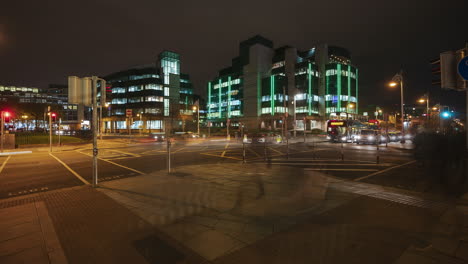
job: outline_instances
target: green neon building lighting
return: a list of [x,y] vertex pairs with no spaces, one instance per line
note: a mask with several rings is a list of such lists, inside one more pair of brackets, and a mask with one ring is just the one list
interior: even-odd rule
[[350,102],[351,92],[351,67],[352,66],[348,65],[348,69],[347,80],[348,86],[347,84],[348,88],[348,98],[347,102],[346,111],[347,113],[350,109],[351,110],[350,113],[353,110],[348,108]]
[[340,112],[341,112],[341,79],[341,64],[337,64],[337,75],[336,73],[337,79],[337,94],[338,98],[337,105],[337,111]]
[[228,111],[227,110],[228,118],[232,117],[231,116],[231,111],[230,107],[231,97],[231,76],[229,76],[228,79],[228,99],[227,103]]
[[312,75],[311,64],[309,61],[308,66],[308,97],[307,95],[308,103],[308,115],[311,115],[312,111]]
[[211,82],[208,82],[208,116],[210,116],[209,114],[211,111]]
[[326,98],[327,95],[329,95],[329,75],[326,74],[326,93],[325,100],[326,112],[327,112],[329,105],[328,100]]
[[221,79],[219,79],[218,84],[219,101],[219,105],[217,106],[219,106],[218,110],[219,114],[219,118],[223,117],[222,116],[221,111],[222,113],[221,103],[222,99],[221,88]]
[[360,113],[358,111],[358,69],[356,69],[356,79],[355,77],[356,84],[355,82],[356,88],[356,109],[355,107],[356,111],[355,109],[356,113],[355,111],[356,114]]
[[271,115],[274,115],[275,113],[274,107],[275,107],[274,97],[275,93],[274,95],[275,90],[274,85],[274,76],[272,76],[274,75],[270,76],[270,92],[271,96],[270,100],[271,104]]

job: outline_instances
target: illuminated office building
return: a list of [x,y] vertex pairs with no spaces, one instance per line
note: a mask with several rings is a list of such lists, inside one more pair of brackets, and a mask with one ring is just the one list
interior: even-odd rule
[[248,128],[257,129],[277,129],[281,128],[286,118],[289,130],[293,128],[293,120],[296,119],[296,130],[323,128],[326,120],[332,118],[354,118],[358,112],[358,69],[351,64],[350,54],[346,49],[321,44],[304,51],[300,51],[293,47],[287,46],[280,47],[275,49],[272,41],[258,35],[239,43],[239,56],[233,59],[231,66],[219,71],[218,76],[207,84],[207,118],[214,127],[225,127],[227,123],[235,127],[241,124]]
[[[129,129],[136,129],[146,131],[160,131],[185,130],[185,120],[193,119],[193,106],[196,102],[194,100],[193,87],[188,74],[184,74],[180,72],[180,55],[171,51],[165,51],[159,54],[157,62],[153,64],[136,67],[108,75],[104,78],[111,87],[110,100],[108,107],[108,117],[104,118],[106,131],[125,131]],[[127,117],[127,110],[131,110],[131,116]]]

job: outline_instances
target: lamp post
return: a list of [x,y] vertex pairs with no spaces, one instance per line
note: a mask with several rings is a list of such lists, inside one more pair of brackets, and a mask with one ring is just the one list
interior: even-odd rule
[[420,103],[422,103],[426,102],[426,110],[427,120],[431,119],[430,118],[429,105],[429,94],[425,94],[424,97],[417,101]]
[[294,121],[293,126],[294,124],[294,129],[293,134],[294,132],[294,138],[296,138],[296,128],[297,124],[296,117],[296,108],[297,110],[296,103],[296,95],[294,95],[293,106],[293,115]]
[[398,72],[392,79],[392,82],[390,82],[389,86],[393,87],[397,86],[399,83],[400,87],[400,93],[401,103],[400,101],[401,107],[401,121],[402,129],[401,127],[402,138],[401,143],[405,143],[404,134],[404,87],[403,83],[404,83],[402,72],[401,70],[399,74]]
[[346,108],[347,112],[346,110],[347,116],[347,120],[348,118],[348,112],[349,112],[351,111],[349,110],[354,108],[354,104],[350,103],[348,103]]
[[200,111],[199,106],[198,109],[195,105],[193,108],[194,111],[197,111],[197,133],[199,137],[200,135],[200,115],[199,117]]
[[[109,105],[110,107],[109,103],[106,102],[105,105],[107,113],[107,116],[110,116]],[[105,123],[103,123],[104,125],[104,132],[107,133],[108,133]],[[109,128],[111,127],[111,123],[109,123]],[[113,121],[108,121],[111,122]]]

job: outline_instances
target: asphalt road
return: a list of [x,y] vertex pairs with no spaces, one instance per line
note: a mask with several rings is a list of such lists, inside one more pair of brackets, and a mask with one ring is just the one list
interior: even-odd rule
[[[284,144],[245,144],[245,161],[249,163],[267,163],[273,166],[289,166],[324,172],[332,176],[353,180],[366,180],[375,176],[384,177],[395,169],[405,172],[405,166],[411,164],[412,158],[410,151],[402,149],[399,143],[391,143],[388,148],[381,144],[378,151],[376,145],[336,144],[325,142],[292,142],[288,146]],[[92,177],[92,152],[90,144],[74,148],[55,148],[51,154],[45,149],[22,155],[0,156],[0,198],[14,197],[39,192],[86,184],[90,184]],[[107,139],[100,144],[98,167],[100,182],[135,176],[161,170],[166,170],[167,152],[165,143],[149,142],[133,142],[117,139]],[[177,172],[177,167],[185,165],[204,165],[217,164],[242,163],[244,149],[241,143],[234,141],[227,142],[223,140],[198,140],[185,142],[176,142],[171,149],[171,161],[173,170]]]

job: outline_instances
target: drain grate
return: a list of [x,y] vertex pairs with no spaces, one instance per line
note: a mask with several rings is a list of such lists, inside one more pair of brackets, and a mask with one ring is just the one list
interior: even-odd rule
[[184,254],[178,250],[162,240],[155,235],[152,235],[140,240],[134,241],[134,245],[137,251],[151,264],[173,264],[177,263],[185,258]]

